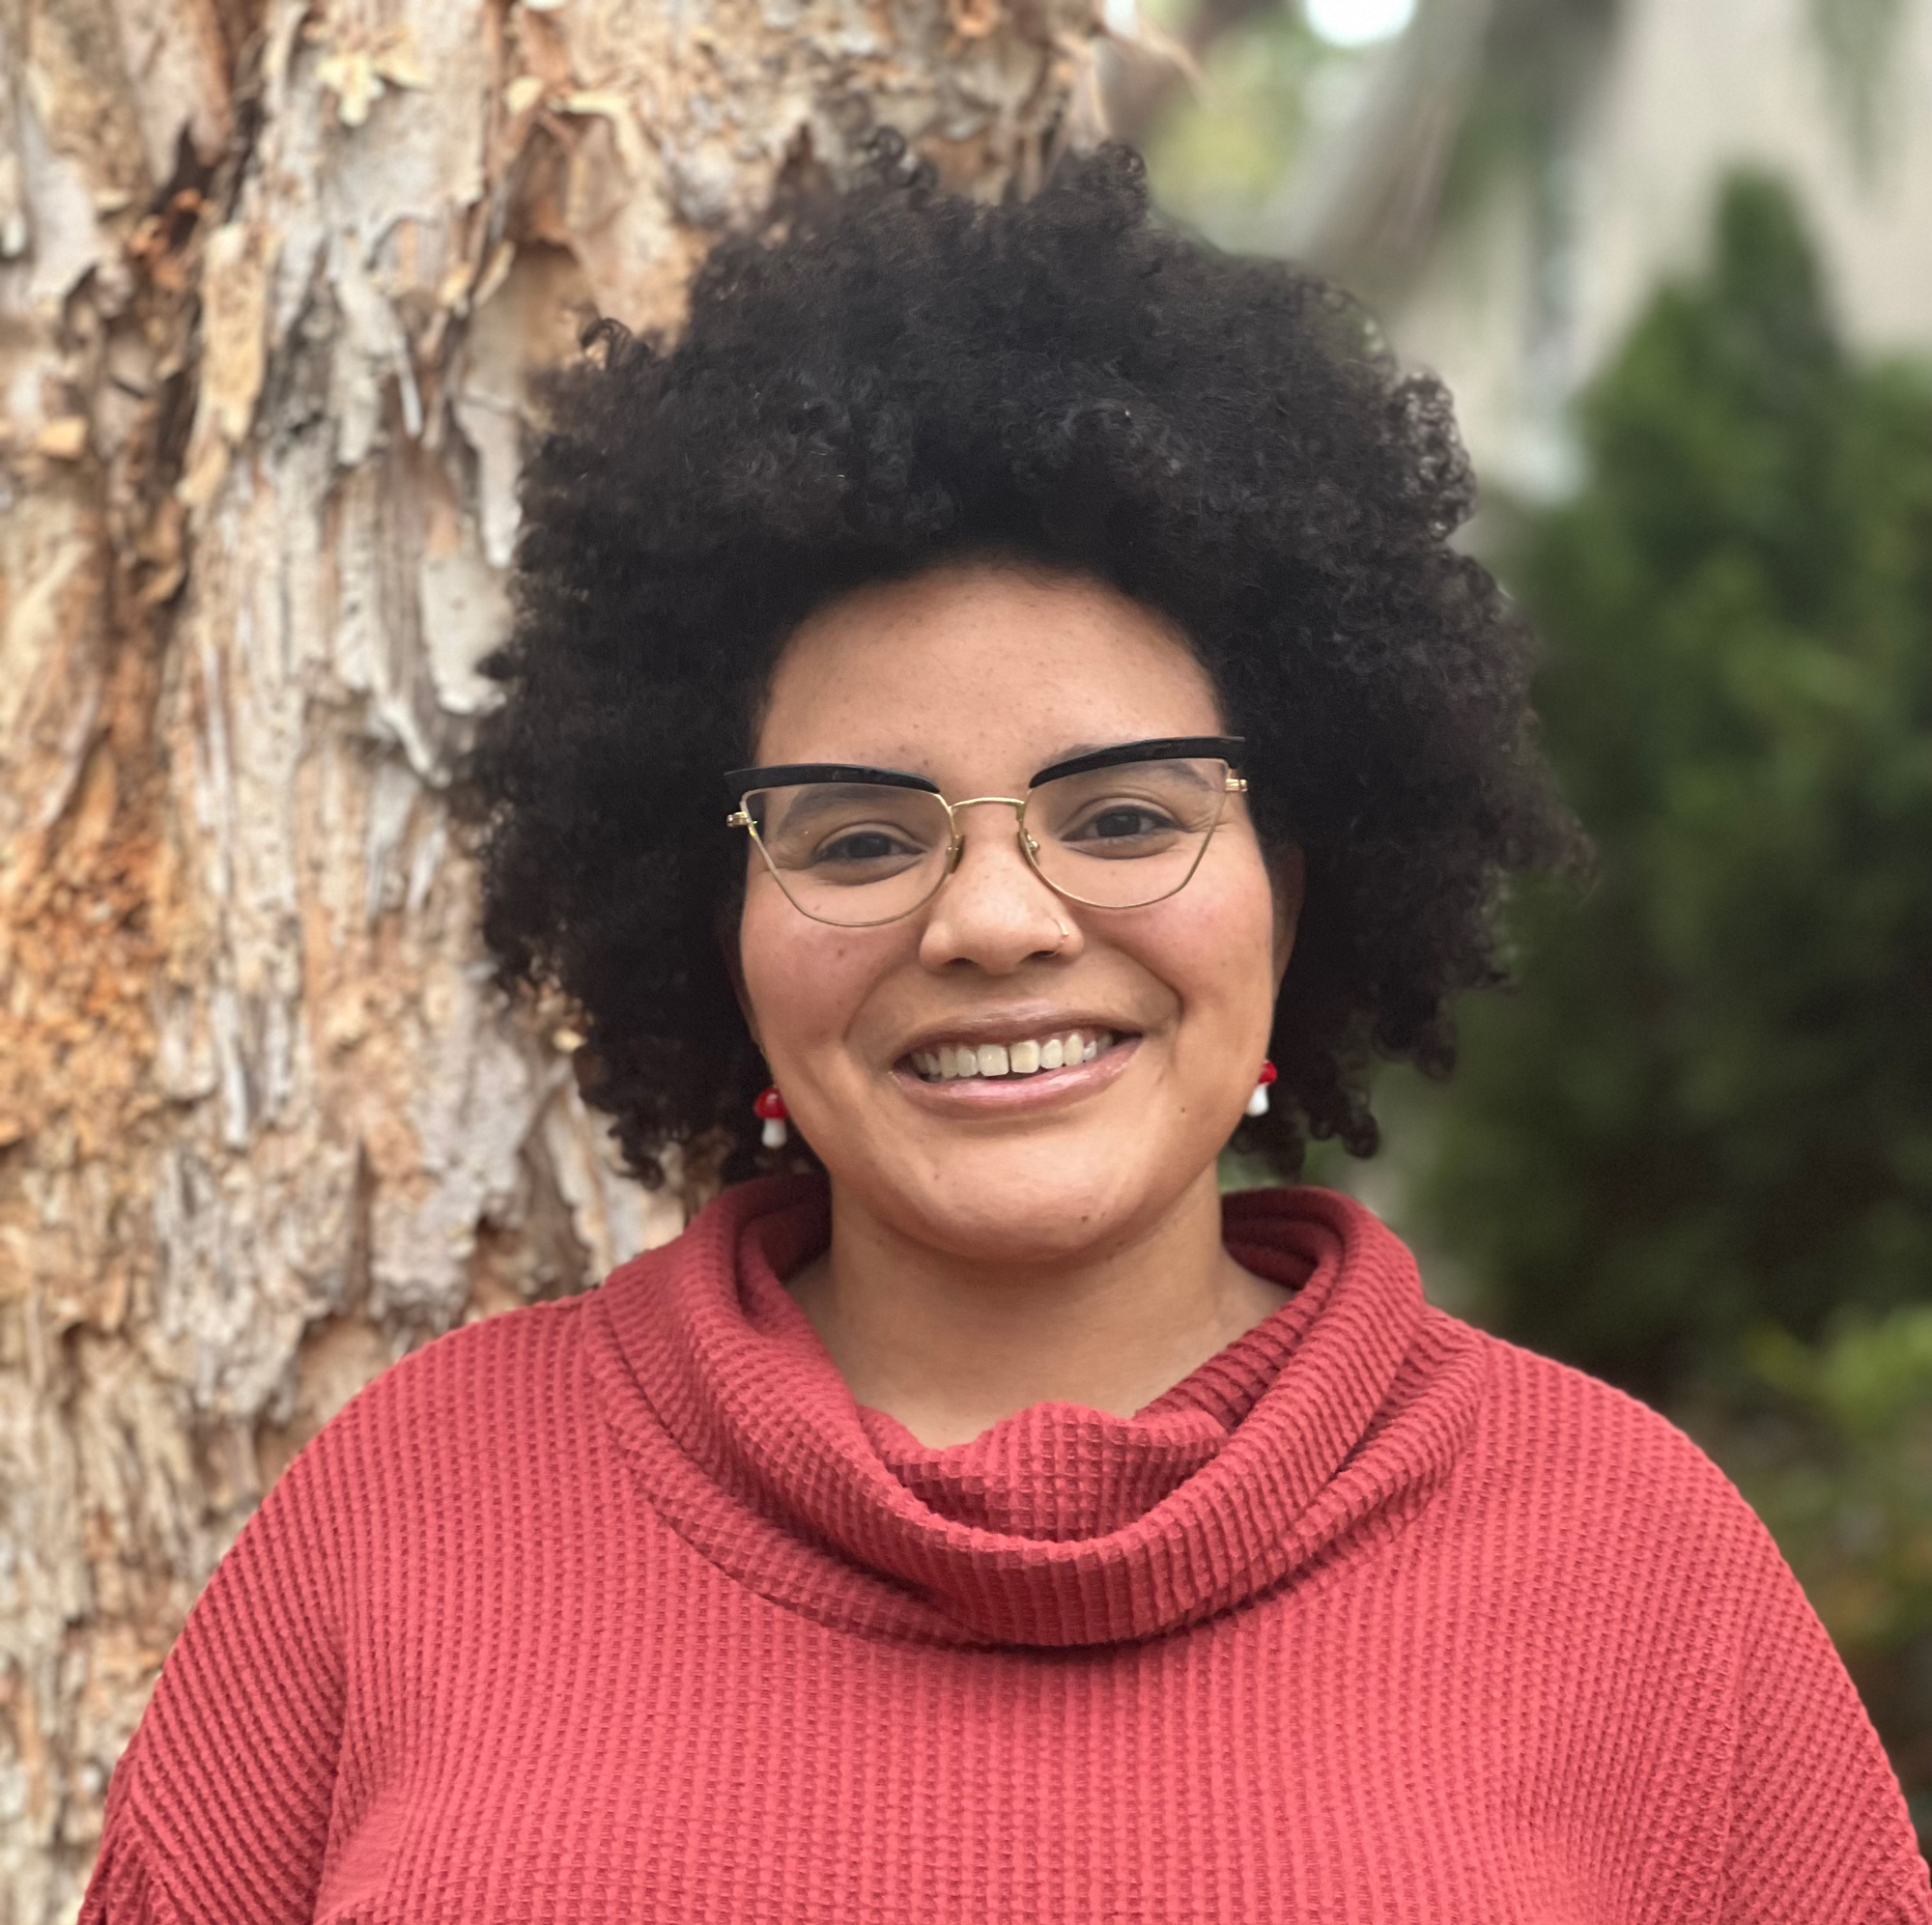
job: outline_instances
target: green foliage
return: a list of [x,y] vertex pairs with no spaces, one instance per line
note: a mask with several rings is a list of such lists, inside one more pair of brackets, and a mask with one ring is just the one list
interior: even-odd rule
[[1838,344],[1795,211],[1775,184],[1740,177],[1723,191],[1712,268],[1659,297],[1581,408],[1587,483],[1567,504],[1528,516],[1504,570],[1550,646],[1537,700],[1560,780],[1600,845],[1601,874],[1582,901],[1548,891],[1513,905],[1522,989],[1464,1011],[1464,1048],[1421,1198],[1425,1230],[1484,1284],[1489,1320],[1508,1334],[1664,1401],[1689,1378],[1735,1370],[1741,1333],[1766,1322],[1808,1343],[1839,1304],[1881,1311],[1932,1295],[1932,382],[1921,369],[1861,365]]
[[1746,1353],[1759,1378],[1793,1415],[1791,1424],[1765,1426],[1725,1452],[1727,1461],[1783,1547],[1821,1616],[1846,1652],[1882,1651],[1932,1633],[1932,1307],[1912,1304],[1879,1317],[1852,1313],[1814,1349],[1776,1325],[1762,1325],[1747,1335]]

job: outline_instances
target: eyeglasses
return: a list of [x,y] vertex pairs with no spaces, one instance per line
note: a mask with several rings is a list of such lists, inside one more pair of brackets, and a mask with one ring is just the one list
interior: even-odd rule
[[1118,909],[1144,907],[1179,892],[1197,870],[1230,794],[1246,793],[1247,783],[1231,766],[1243,738],[1211,736],[1148,740],[1102,749],[1051,765],[1033,776],[1024,798],[983,796],[950,803],[927,778],[902,772],[840,764],[788,764],[731,771],[724,778],[736,807],[725,822],[748,830],[776,881],[793,905],[813,920],[844,927],[871,927],[910,915],[930,899],[962,858],[958,811],[984,804],[1013,807],[1020,853],[1048,889],[1085,906]]

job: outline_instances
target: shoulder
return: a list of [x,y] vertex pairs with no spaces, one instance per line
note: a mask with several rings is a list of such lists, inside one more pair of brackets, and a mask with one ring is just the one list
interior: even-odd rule
[[[1464,1324],[1459,1327],[1477,1343],[1484,1356],[1487,1389],[1483,1420],[1487,1442],[1500,1463],[1514,1460],[1520,1471],[1560,1463],[1571,1477],[1587,1476],[1593,1498],[1633,1487],[1651,1497],[1668,1494],[1692,1502],[1742,1501],[1721,1470],[1689,1433],[1657,1409],[1616,1386],[1574,1367]],[[1459,1320],[1432,1312],[1444,1324],[1456,1326]]]
[[1788,1569],[1771,1535],[1728,1475],[1689,1433],[1656,1408],[1582,1371],[1463,1325],[1481,1348],[1486,1385],[1463,1471],[1466,1494],[1496,1519],[1580,1573],[1629,1589],[1641,1580],[1681,1605],[1700,1597],[1736,1611],[1749,1595],[1789,1580]]
[[469,1482],[495,1466],[531,1465],[595,1418],[580,1361],[583,1323],[596,1304],[596,1290],[511,1310],[458,1326],[404,1355],[360,1388],[296,1456],[269,1498],[289,1485],[327,1494],[329,1505],[364,1507],[384,1491],[407,1492],[419,1499],[454,1478]]
[[458,1326],[411,1350],[363,1387],[341,1414],[363,1405],[367,1416],[383,1411],[433,1407],[451,1416],[480,1397],[508,1397],[514,1404],[544,1383],[554,1370],[567,1367],[581,1340],[581,1328],[600,1286],[579,1293],[481,1316]]
[[454,1417],[482,1398],[506,1396],[517,1403],[575,1352],[585,1312],[596,1296],[595,1288],[577,1294],[500,1312],[461,1324],[409,1351],[359,1389],[331,1422],[364,1425],[425,1409]]

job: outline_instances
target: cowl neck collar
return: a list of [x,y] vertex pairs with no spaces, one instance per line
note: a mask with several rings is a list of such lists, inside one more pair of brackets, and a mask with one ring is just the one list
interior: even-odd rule
[[1239,1262],[1296,1292],[1289,1302],[1131,1418],[1063,1402],[1032,1405],[964,1444],[930,1450],[886,1414],[858,1405],[781,1280],[826,1245],[830,1209],[822,1177],[775,1177],[730,1188],[675,1240],[620,1267],[586,1304],[590,1364],[606,1412],[648,1503],[700,1553],[764,1597],[846,1629],[926,1642],[1067,1647],[1148,1638],[1233,1608],[1333,1557],[1347,1543],[1399,1529],[1438,1485],[1465,1440],[1479,1392],[1482,1351],[1476,1333],[1426,1306],[1408,1250],[1364,1207],[1340,1194],[1302,1186],[1224,1198],[1224,1240]]

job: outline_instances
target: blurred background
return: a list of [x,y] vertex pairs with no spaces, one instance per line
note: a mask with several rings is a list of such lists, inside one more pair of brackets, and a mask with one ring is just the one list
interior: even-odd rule
[[1548,644],[1537,702],[1565,791],[1597,840],[1601,870],[1589,890],[1509,903],[1521,987],[1464,1007],[1462,1065],[1446,1088],[1384,1078],[1385,1152],[1368,1166],[1318,1148],[1310,1174],[1363,1194],[1417,1245],[1436,1299],[1506,1336],[1620,1384],[1682,1423],[1729,1471],[1775,1531],[1859,1682],[1910,1797],[1922,1839],[1932,1839],[1932,8],[1919,0],[1157,0],[1171,57],[1116,56],[1117,119],[1145,142],[1158,196],[1179,219],[1228,245],[1308,258],[1367,300],[1399,354],[1449,382],[1484,490],[1469,541],[1524,605]]
[[1117,132],[1142,147],[1167,215],[1226,246],[1304,258],[1363,298],[1399,354],[1449,382],[1484,489],[1467,535],[1547,638],[1538,700],[1550,754],[1601,854],[1591,887],[1504,904],[1520,988],[1470,1002],[1454,1081],[1383,1078],[1384,1153],[1362,1165],[1317,1145],[1310,1176],[1355,1190],[1408,1236],[1446,1307],[1628,1388],[1691,1431],[1767,1518],[1839,1646],[1932,1838],[1932,0],[17,0],[0,7],[0,1925],[71,1920],[99,1834],[102,1792],[185,1612],[261,1493],[359,1385],[452,1324],[581,1288],[680,1227],[695,1195],[629,1184],[575,1088],[569,1010],[508,1007],[493,993],[446,785],[486,691],[474,665],[503,634],[519,467],[554,369],[595,313],[670,330],[704,249],[791,182],[844,173],[886,124],[973,193],[1029,192],[1064,151]]

